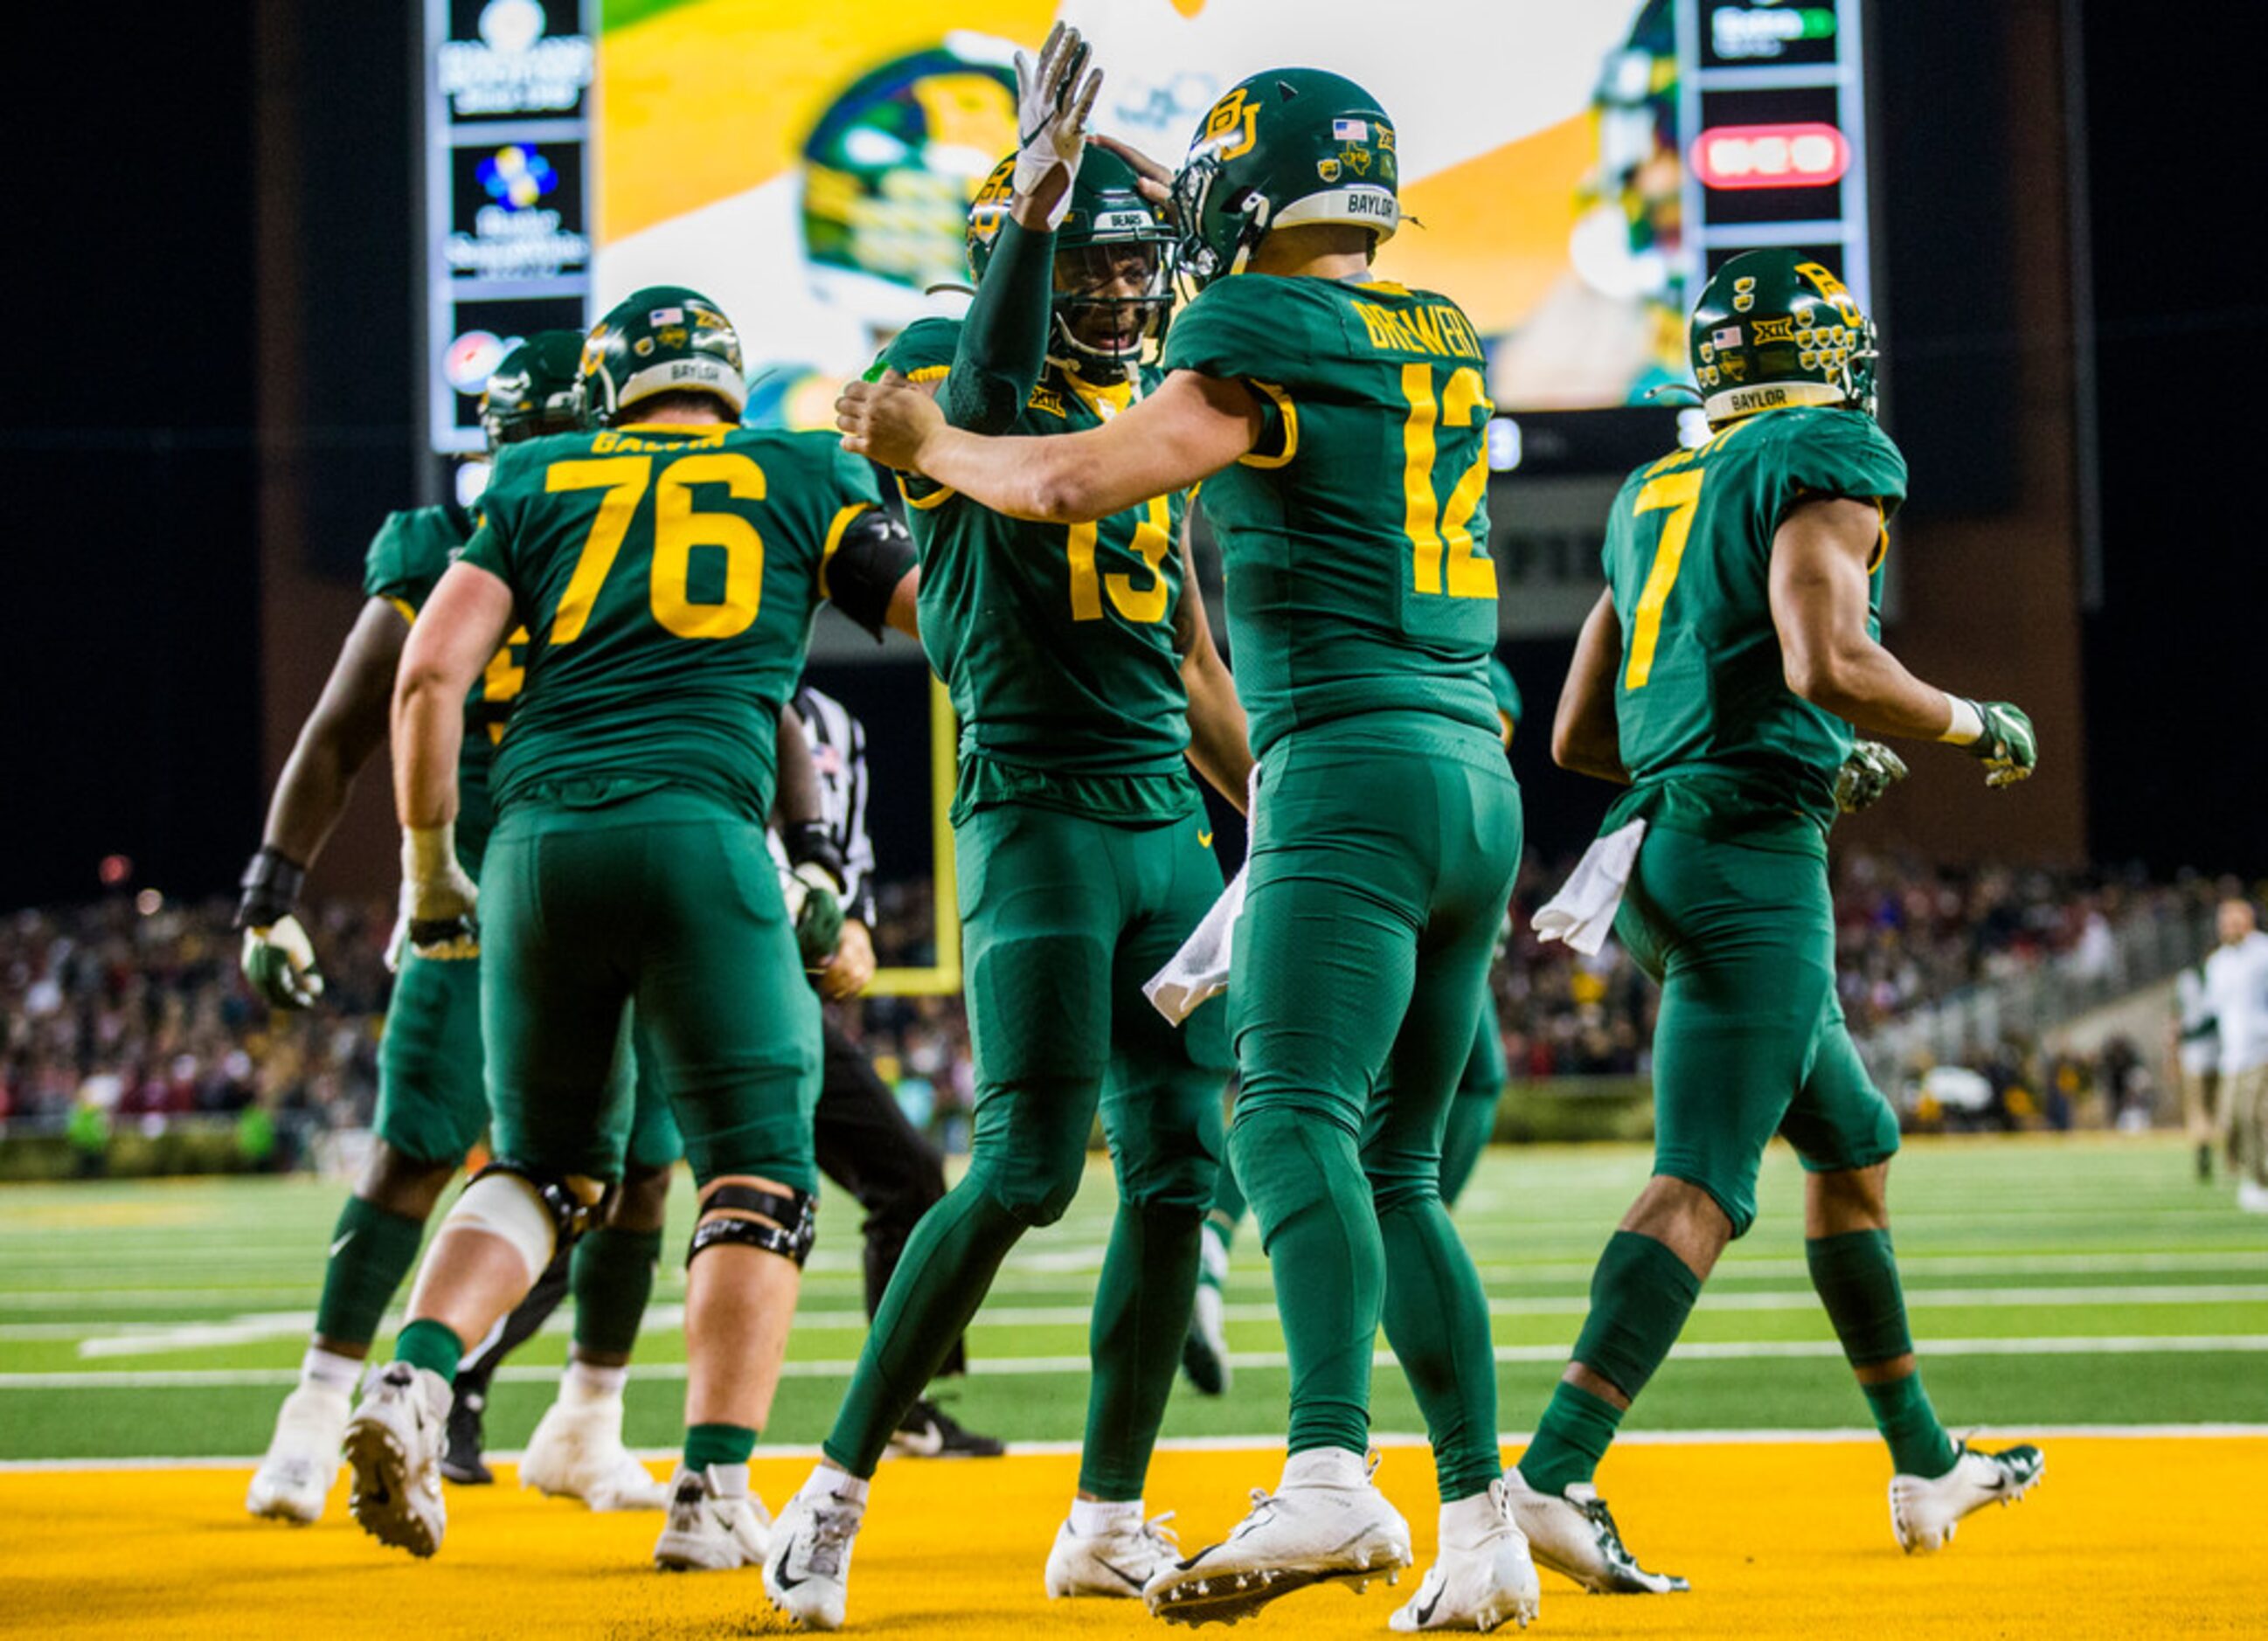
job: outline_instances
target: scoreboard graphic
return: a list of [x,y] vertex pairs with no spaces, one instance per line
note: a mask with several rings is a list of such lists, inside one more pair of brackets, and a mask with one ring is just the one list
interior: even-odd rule
[[836,7],[777,0],[425,0],[429,424],[437,452],[477,447],[474,404],[487,368],[512,339],[541,327],[585,323],[611,299],[652,281],[689,283],[712,295],[740,326],[753,372],[752,414],[784,425],[825,425],[836,384],[863,369],[883,338],[923,313],[953,310],[966,207],[983,176],[1013,142],[1012,54],[1059,17],[1087,32],[1109,78],[1094,124],[1171,164],[1210,101],[1243,75],[1291,58],[1356,77],[1397,116],[1411,225],[1381,251],[1381,274],[1451,293],[1475,316],[1490,344],[1491,397],[1511,419],[1492,443],[1500,467],[1544,474],[1604,471],[1661,442],[1671,413],[1647,403],[1649,391],[1685,379],[1682,313],[1711,266],[1754,245],[1797,245],[1831,262],[1863,303],[1872,291],[1861,0],[1415,0],[1385,11],[1368,0],[905,0]]

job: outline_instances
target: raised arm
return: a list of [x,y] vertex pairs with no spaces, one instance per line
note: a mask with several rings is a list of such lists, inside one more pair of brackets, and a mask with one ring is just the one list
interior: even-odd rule
[[459,807],[457,776],[466,694],[512,630],[513,595],[501,578],[461,559],[443,575],[403,650],[394,688],[392,717],[396,810],[404,831],[403,866],[413,947],[428,956],[468,957],[478,953],[471,917],[476,894],[457,860],[453,829]]
[[836,407],[845,449],[901,469],[917,471],[992,510],[1018,519],[1077,524],[1099,519],[1174,490],[1189,489],[1254,448],[1264,428],[1261,408],[1243,385],[1177,370],[1153,394],[1101,426],[1070,435],[989,438],[950,426],[937,405],[899,377],[848,384]]
[[1249,749],[1247,717],[1231,677],[1214,644],[1194,563],[1191,533],[1185,523],[1180,548],[1182,561],[1182,594],[1176,608],[1174,643],[1188,701],[1189,759],[1198,772],[1241,813],[1245,810],[1253,758]]
[[1770,604],[1780,642],[1786,681],[1794,693],[1869,734],[1940,740],[1962,747],[1987,764],[1987,784],[1999,787],[2027,777],[2036,762],[2036,745],[2028,717],[2009,703],[1974,702],[1951,695],[1916,677],[1868,632],[1870,567],[1881,540],[1881,517],[1874,504],[1837,497],[1806,502],[1789,511],[1776,532],[1770,570]]
[[315,707],[304,724],[272,795],[260,848],[246,868],[233,926],[247,934],[241,962],[248,980],[270,1004],[287,1008],[308,1006],[324,989],[310,946],[292,915],[304,879],[344,810],[354,780],[386,737],[394,672],[409,628],[401,610],[384,599],[366,601],[338,655]]
[[1630,777],[1620,756],[1615,689],[1622,659],[1622,632],[1609,591],[1602,593],[1584,622],[1554,717],[1551,743],[1553,761],[1565,769],[1627,785]]

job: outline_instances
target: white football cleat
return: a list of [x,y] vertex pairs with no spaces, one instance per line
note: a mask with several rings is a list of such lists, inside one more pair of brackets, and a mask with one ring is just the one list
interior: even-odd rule
[[1953,1541],[1959,1520],[1986,1505],[2014,1503],[2042,1478],[2044,1461],[2039,1448],[2026,1444],[1991,1453],[1977,1452],[1960,1443],[1955,1464],[1944,1475],[1932,1479],[1897,1474],[1889,1483],[1889,1498],[1894,1534],[1908,1554],[1934,1551]]
[[342,1441],[352,1409],[348,1393],[320,1383],[303,1383],[288,1395],[279,1409],[271,1442],[248,1487],[245,1506],[252,1516],[305,1526],[319,1521],[340,1467]]
[[1661,1593],[1688,1592],[1690,1584],[1683,1577],[1651,1572],[1640,1567],[1623,1543],[1609,1507],[1589,1483],[1572,1484],[1560,1496],[1549,1495],[1532,1489],[1515,1468],[1504,1477],[1505,1498],[1513,1520],[1526,1537],[1534,1561],[1567,1577],[1594,1593]]
[[578,1498],[596,1512],[674,1509],[672,1486],[659,1482],[625,1447],[621,1436],[625,1407],[619,1394],[584,1400],[564,1387],[532,1433],[519,1465],[519,1483],[550,1496]]
[[1401,1571],[1413,1564],[1407,1523],[1378,1490],[1366,1480],[1355,1486],[1291,1485],[1271,1493],[1255,1489],[1252,1510],[1223,1542],[1160,1570],[1145,1589],[1149,1611],[1171,1623],[1236,1623],[1284,1595],[1323,1581],[1346,1582],[1359,1593],[1373,1577],[1397,1583]]
[[2249,1178],[2239,1181],[2236,1192],[2236,1203],[2241,1211],[2254,1214],[2268,1214],[2268,1186]]
[[846,1615],[848,1568],[865,1505],[862,1500],[824,1491],[814,1498],[809,1481],[784,1508],[773,1530],[763,1572],[764,1589],[774,1607],[804,1629],[833,1631],[842,1628]]
[[712,1465],[696,1473],[680,1465],[667,1488],[668,1519],[653,1550],[654,1565],[665,1571],[721,1571],[762,1564],[769,1546],[771,1521],[760,1499],[750,1493],[747,1465]]
[[1067,1520],[1059,1529],[1045,1568],[1045,1589],[1049,1600],[1082,1597],[1138,1599],[1152,1578],[1179,1561],[1179,1544],[1167,1524],[1172,1512],[1143,1521],[1138,1514],[1093,1535],[1078,1534]]
[[371,1380],[344,1431],[344,1453],[352,1471],[350,1507],[357,1522],[379,1541],[427,1558],[438,1549],[446,1527],[438,1464],[453,1392],[449,1381],[431,1371],[395,1361]]
[[1487,1632],[1509,1621],[1522,1630],[1537,1616],[1541,1587],[1528,1543],[1512,1518],[1503,1481],[1492,1482],[1485,1496],[1487,1520],[1476,1531],[1453,1532],[1445,1522],[1437,1558],[1413,1599],[1390,1616],[1388,1629],[1400,1633],[1455,1630]]

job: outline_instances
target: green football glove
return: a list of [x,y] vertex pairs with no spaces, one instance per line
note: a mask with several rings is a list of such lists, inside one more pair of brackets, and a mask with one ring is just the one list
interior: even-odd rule
[[1858,739],[1836,775],[1836,798],[1838,809],[1845,813],[1858,813],[1880,800],[1895,783],[1906,777],[1909,767],[1892,749],[1880,742]]
[[2029,778],[2038,763],[2036,737],[2029,717],[2019,707],[2006,702],[1974,702],[1970,703],[1983,722],[1983,733],[1962,748],[1985,764],[1987,787],[2002,788]]
[[245,928],[239,962],[252,989],[273,1007],[292,1010],[306,1010],[324,993],[325,981],[318,968],[310,939],[296,916],[286,914],[268,925]]
[[794,931],[801,960],[807,971],[817,971],[833,959],[841,938],[844,918],[841,900],[843,887],[839,879],[817,862],[807,862],[781,871],[782,892]]
[[445,822],[438,827],[404,828],[402,860],[409,945],[416,956],[436,960],[468,960],[479,957],[476,887],[460,865],[453,844],[453,822]]
[[316,963],[311,940],[291,911],[304,884],[305,868],[271,846],[264,846],[254,856],[240,879],[241,896],[232,926],[244,933],[239,965],[253,989],[273,1007],[295,1010],[308,1008],[323,992],[324,982]]

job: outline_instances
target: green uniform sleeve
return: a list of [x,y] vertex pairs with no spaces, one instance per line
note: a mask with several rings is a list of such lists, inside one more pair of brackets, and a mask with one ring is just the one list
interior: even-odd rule
[[[524,448],[508,448],[499,453],[490,484],[482,495],[480,524],[459,556],[512,584],[515,581],[512,549],[516,524],[522,513],[522,496],[531,468]],[[541,491],[543,466],[537,464],[533,470],[535,489]]]
[[1002,223],[987,269],[962,324],[958,350],[938,401],[952,425],[983,435],[1003,434],[1014,423],[1044,372],[1052,312],[1055,232],[1028,232],[1010,217]]
[[917,382],[941,380],[950,368],[959,349],[961,320],[941,318],[923,318],[908,326],[886,344],[880,357],[882,364]]
[[368,597],[383,599],[404,611],[406,616],[412,615],[432,589],[433,577],[416,573],[420,568],[410,563],[412,545],[404,514],[389,513],[366,549],[363,588]]
[[1886,521],[1897,509],[1905,497],[1908,469],[1896,446],[1871,418],[1852,411],[1818,416],[1803,430],[1802,438],[1782,441],[1778,509],[1782,516],[1803,499],[1837,497],[1879,503]]
[[1210,284],[1171,322],[1161,362],[1165,371],[1187,370],[1215,379],[1243,381],[1255,386],[1266,423],[1254,454],[1290,456],[1292,438],[1285,424],[1285,408],[1295,396],[1282,379],[1285,364],[1306,354],[1321,354],[1307,343],[1286,282],[1256,276],[1233,276]]

